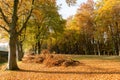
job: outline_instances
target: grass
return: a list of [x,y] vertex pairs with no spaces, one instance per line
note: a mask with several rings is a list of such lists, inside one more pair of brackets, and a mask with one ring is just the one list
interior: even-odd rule
[[95,59],[100,60],[111,60],[120,61],[120,56],[104,56],[92,55],[73,55],[73,57],[71,57],[75,60],[86,60],[84,59],[89,60],[97,60]]
[[0,63],[0,67],[2,64],[4,63]]
[[5,63],[0,63],[0,66],[4,64]]

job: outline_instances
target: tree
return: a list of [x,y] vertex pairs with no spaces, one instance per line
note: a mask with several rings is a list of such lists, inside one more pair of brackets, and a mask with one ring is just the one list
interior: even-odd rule
[[92,50],[90,46],[92,45],[91,42],[93,40],[93,36],[94,32],[93,34],[94,30],[94,6],[95,4],[93,0],[88,0],[87,2],[80,5],[79,9],[78,9],[76,14],[75,17],[75,18],[77,22],[76,23],[78,27],[79,25],[80,29],[80,34],[84,35],[83,36],[84,42],[83,47],[85,54],[91,53],[89,52]]
[[56,34],[63,31],[63,21],[64,21],[60,15],[59,16],[58,10],[58,6],[56,5],[56,1],[54,0],[42,0],[36,3],[34,8],[32,17],[33,17],[30,21],[31,24],[29,25],[32,26],[27,28],[30,29],[26,31],[28,31],[27,34],[31,36],[27,36],[29,37],[32,36],[30,37],[34,36],[31,41],[31,39],[27,39],[28,41],[26,43],[26,45],[29,40],[29,42],[30,44],[31,42],[34,47],[30,47],[34,50],[32,51],[36,51],[33,53],[38,53],[38,54],[40,53],[42,48],[43,42],[49,38],[50,38],[51,35],[51,38],[53,34]]
[[[0,28],[4,29],[7,33],[8,31],[9,37],[9,49],[8,64],[7,69],[10,70],[14,70],[19,69],[17,65],[16,56],[16,48],[18,37],[21,33],[26,27],[29,19],[30,19],[33,9],[34,0],[29,1],[29,0],[6,0],[7,1],[1,0],[0,3],[0,23],[3,23],[0,26]],[[25,19],[21,27],[19,26],[18,22],[19,22],[21,18],[19,17],[22,15],[24,15],[24,11],[25,11],[26,14],[26,11],[28,15],[26,17],[25,15]],[[67,2],[72,3],[70,0]],[[28,8],[24,10],[24,8],[24,7]],[[27,4],[22,4],[22,3],[26,3]]]
[[96,12],[97,12],[98,15],[96,17],[97,24],[100,26],[98,27],[104,30],[103,32],[106,32],[108,36],[108,39],[111,40],[112,44],[112,51],[113,51],[115,55],[120,55],[120,44],[119,40],[120,42],[119,35],[120,34],[119,29],[120,29],[119,22],[120,19],[118,18],[120,17],[119,13],[120,5],[119,7],[120,1],[118,0],[103,0],[99,2],[98,1],[97,6],[98,8]]
[[[18,36],[26,26],[29,19],[31,15],[33,9],[32,5],[33,7],[34,0],[31,1],[31,8],[28,12],[28,16],[26,18],[25,22],[24,22],[22,27],[18,30],[16,29],[20,26],[18,26],[18,22],[19,18],[18,13],[20,5],[20,2],[21,4],[23,0],[13,0],[15,1],[7,0],[6,2],[3,0],[1,0],[0,3],[0,11],[1,15],[0,13],[1,18],[0,19],[1,23],[4,23],[0,25],[0,29],[1,28],[8,32],[9,36],[9,51],[8,62],[7,69],[10,70],[14,70],[19,69],[17,65],[16,56],[16,43]],[[6,8],[8,8],[8,11],[6,11]]]

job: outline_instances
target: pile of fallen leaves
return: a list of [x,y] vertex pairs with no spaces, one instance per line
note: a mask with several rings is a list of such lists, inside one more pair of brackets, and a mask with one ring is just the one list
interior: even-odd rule
[[49,67],[56,66],[66,66],[64,67],[72,66],[76,66],[80,64],[80,62],[78,61],[72,60],[72,59],[59,54],[50,53],[48,50],[44,50],[40,53],[42,54],[36,54],[38,55],[33,54],[29,54],[24,57],[22,61],[22,62],[27,63],[37,63],[44,64]]

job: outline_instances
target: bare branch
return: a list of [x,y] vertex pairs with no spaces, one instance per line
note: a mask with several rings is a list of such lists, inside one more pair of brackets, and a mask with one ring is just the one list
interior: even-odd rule
[[10,25],[8,24],[10,24],[6,18],[5,14],[3,12],[1,6],[0,8],[0,12],[2,16],[3,19],[8,26]]
[[20,34],[20,42],[23,43],[26,38],[26,29],[25,27],[25,32],[23,36],[23,37],[22,39]]
[[27,23],[31,15],[33,9],[32,8],[28,16],[23,24],[23,25],[19,32],[17,33],[21,33],[24,28],[26,28]]
[[9,33],[9,30],[3,26],[1,25],[0,24],[0,28],[3,29]]

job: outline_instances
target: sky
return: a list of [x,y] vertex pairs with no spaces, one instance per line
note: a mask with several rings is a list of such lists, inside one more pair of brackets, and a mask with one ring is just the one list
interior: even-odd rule
[[57,0],[57,4],[60,5],[61,5],[61,10],[60,8],[59,12],[62,16],[65,20],[66,19],[70,16],[75,14],[77,10],[81,3],[88,1],[86,0],[77,0],[77,4],[74,6],[69,7],[66,3],[65,0]]
[[59,12],[65,20],[67,18],[70,16],[75,14],[80,4],[87,1],[88,0],[77,0],[77,4],[74,5],[76,6],[70,6],[70,7],[66,4],[65,0],[57,0],[57,4],[60,5],[61,5],[61,7],[59,11]]

